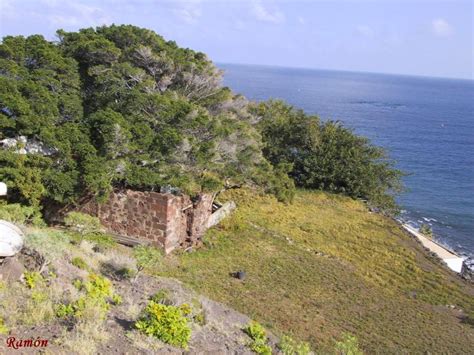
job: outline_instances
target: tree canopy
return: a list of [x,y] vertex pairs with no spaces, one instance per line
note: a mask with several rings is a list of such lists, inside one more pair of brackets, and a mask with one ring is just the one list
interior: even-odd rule
[[[45,202],[70,203],[87,194],[104,199],[113,188],[155,190],[162,186],[170,185],[192,195],[250,184],[277,195],[280,200],[291,200],[295,185],[339,192],[385,204],[396,189],[399,173],[384,157],[383,151],[334,122],[321,123],[317,117],[309,116],[281,102],[252,103],[221,85],[222,72],[202,53],[180,47],[149,30],[129,25],[113,25],[68,32],[59,29],[57,42],[46,41],[41,35],[4,37],[0,45],[0,139],[26,137],[28,141],[0,150],[0,179],[6,181],[13,192],[11,199],[37,206]],[[49,149],[49,154],[29,153],[19,157],[18,150],[32,142],[38,142]]]

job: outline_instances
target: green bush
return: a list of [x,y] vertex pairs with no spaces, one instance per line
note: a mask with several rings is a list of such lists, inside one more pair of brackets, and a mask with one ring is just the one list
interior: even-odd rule
[[97,217],[91,216],[87,214],[79,212],[71,212],[65,217],[64,221],[65,225],[70,229],[78,233],[83,236],[95,233],[99,233],[102,231],[102,227],[100,221]]
[[307,355],[311,353],[311,350],[309,344],[305,342],[298,342],[289,336],[285,335],[281,339],[278,345],[278,348],[282,351],[284,355]]
[[110,308],[110,302],[116,305],[120,304],[122,301],[121,297],[113,292],[112,284],[110,280],[102,276],[90,273],[88,281],[75,280],[73,284],[78,290],[84,292],[78,299],[71,303],[67,304],[59,304],[56,308],[56,316],[61,318],[73,316],[76,318],[92,317],[96,317],[101,319],[105,319],[106,315]]
[[5,334],[7,334],[9,330],[7,326],[4,323],[4,321],[2,317],[0,317],[0,335]]
[[80,257],[74,257],[71,262],[71,264],[75,266],[80,269],[87,270],[88,268],[88,266],[86,262]]
[[429,238],[432,238],[433,236],[432,228],[428,225],[426,224],[422,224],[419,229],[419,233],[420,233]]
[[267,355],[272,355],[272,348],[268,345],[268,341],[265,330],[262,325],[254,321],[253,321],[243,330],[251,337],[252,341],[249,345],[252,351],[258,354]]
[[24,280],[27,287],[31,289],[35,288],[37,284],[44,281],[44,279],[41,275],[41,274],[35,271],[25,271],[23,275],[24,275]]
[[167,290],[163,289],[159,291],[152,296],[151,296],[150,300],[154,301],[155,303],[168,304],[172,303],[170,298],[169,297],[169,293]]
[[128,267],[123,267],[118,270],[117,269],[117,274],[121,279],[125,280],[129,280],[133,278],[136,272],[132,269]]
[[161,263],[162,259],[162,255],[161,251],[156,248],[142,245],[139,245],[133,248],[133,254],[136,260],[137,272],[135,278],[136,279],[141,271],[145,269],[156,265],[157,264]]
[[25,225],[30,223],[37,226],[43,226],[44,223],[41,217],[41,214],[37,208],[29,206],[24,206],[16,203],[14,204],[0,204],[0,219],[6,220],[11,222],[17,224]]
[[64,318],[72,316],[75,314],[75,309],[74,304],[58,304],[56,307],[56,316],[59,318]]
[[363,353],[359,348],[359,346],[357,338],[351,334],[345,333],[340,341],[336,342],[335,349],[336,354],[339,355],[363,355]]
[[135,324],[136,328],[144,333],[155,337],[168,344],[175,346],[179,346],[186,349],[191,335],[191,330],[189,326],[188,321],[182,309],[179,307],[169,305],[169,306],[150,301],[140,319]]
[[388,158],[384,150],[372,144],[367,138],[356,135],[353,131],[343,126],[338,122],[329,121],[321,122],[319,117],[308,115],[281,101],[270,100],[256,105],[253,109],[255,114],[261,117],[257,126],[263,138],[264,146],[262,150],[263,154],[273,165],[277,172],[283,167],[288,171],[296,186],[312,189],[318,189],[345,194],[354,198],[362,198],[368,200],[371,204],[388,212],[398,211],[394,196],[403,190],[401,182],[402,172],[395,168],[395,162]]
[[100,232],[96,232],[83,235],[75,232],[70,235],[70,239],[72,244],[80,244],[81,241],[85,240],[91,242],[95,244],[94,250],[100,252],[110,249],[116,246],[117,244],[116,240],[109,234]]
[[123,303],[123,300],[121,296],[117,294],[113,294],[111,298],[112,303],[115,305],[119,305]]

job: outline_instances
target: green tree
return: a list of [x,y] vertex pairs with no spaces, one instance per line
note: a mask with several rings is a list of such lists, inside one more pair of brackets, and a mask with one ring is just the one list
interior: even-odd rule
[[338,193],[343,193],[355,198],[367,199],[370,203],[387,211],[394,212],[397,208],[394,199],[394,195],[402,190],[400,180],[402,173],[394,167],[394,162],[387,158],[384,150],[371,144],[369,140],[354,133],[337,122],[329,121],[322,123],[317,116],[306,115],[303,111],[297,110],[281,101],[270,101],[257,105],[253,110],[260,118],[259,127],[265,144],[263,151],[266,158],[275,166],[282,164],[292,164],[292,168],[289,173],[297,185],[305,188],[320,189]]

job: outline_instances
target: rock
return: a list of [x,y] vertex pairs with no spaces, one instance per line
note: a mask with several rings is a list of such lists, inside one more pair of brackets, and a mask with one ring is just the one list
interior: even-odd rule
[[0,257],[7,257],[12,256],[19,252],[23,248],[24,237],[22,231],[12,223],[0,219]]
[[239,271],[231,273],[230,275],[235,278],[239,279],[240,280],[244,280],[246,276],[246,275],[245,271],[239,270]]
[[7,257],[0,266],[0,280],[5,281],[9,281],[11,282],[19,280],[25,270],[24,266],[20,262],[17,257]]

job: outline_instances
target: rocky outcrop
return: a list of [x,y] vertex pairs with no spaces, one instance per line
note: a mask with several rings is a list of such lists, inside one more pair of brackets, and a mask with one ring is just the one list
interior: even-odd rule
[[0,141],[0,147],[3,147],[5,149],[9,149],[16,148],[16,152],[19,154],[38,154],[46,156],[49,156],[57,153],[57,149],[48,147],[40,141],[35,139],[29,139],[25,136],[18,136],[14,138],[6,138]]

